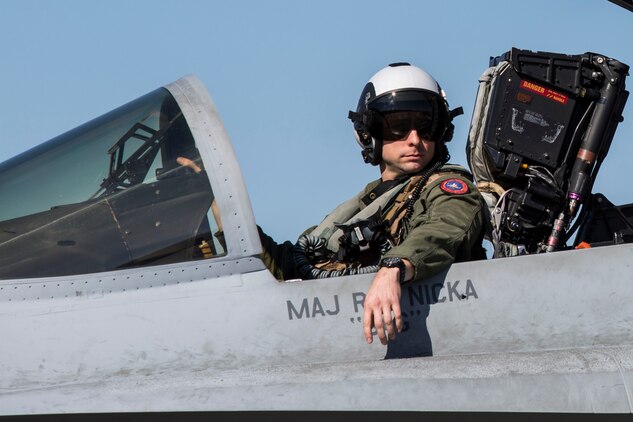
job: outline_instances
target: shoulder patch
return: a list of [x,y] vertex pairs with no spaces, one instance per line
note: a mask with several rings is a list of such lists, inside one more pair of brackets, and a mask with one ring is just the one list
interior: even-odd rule
[[460,195],[468,193],[470,191],[468,185],[464,181],[454,178],[443,181],[440,185],[441,190],[447,193],[456,195]]

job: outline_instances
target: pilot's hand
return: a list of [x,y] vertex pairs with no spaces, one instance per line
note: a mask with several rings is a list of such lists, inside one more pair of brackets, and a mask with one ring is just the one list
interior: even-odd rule
[[200,173],[202,170],[193,160],[183,157],[177,157],[176,162],[180,165],[184,167],[188,167],[196,173]]
[[[401,332],[403,328],[403,321],[400,307],[401,287],[399,281],[399,268],[386,268],[382,267],[377,273],[367,293],[364,303],[364,316],[363,320],[364,332],[367,343],[371,344],[373,341],[372,328],[375,327],[379,338],[382,344],[386,345],[389,339],[394,340],[396,332]],[[387,333],[385,336],[385,329]]]

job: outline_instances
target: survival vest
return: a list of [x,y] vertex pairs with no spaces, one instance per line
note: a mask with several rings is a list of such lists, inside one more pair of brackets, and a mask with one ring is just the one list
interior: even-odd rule
[[[470,172],[460,165],[445,164],[437,171],[433,173],[424,181],[421,175],[413,176],[398,183],[374,199],[364,207],[360,205],[367,196],[367,191],[361,192],[336,208],[315,228],[300,238],[295,247],[295,258],[299,272],[303,278],[319,278],[373,272],[377,272],[380,256],[403,240],[402,228],[406,218],[409,201],[418,199],[411,197],[416,189],[420,190],[440,177],[449,174],[454,174],[472,179]],[[380,253],[366,251],[373,262],[367,263],[367,259],[361,259],[356,262],[341,262],[340,258],[341,254],[340,247],[346,228],[354,227],[356,236],[363,236],[363,231],[357,228],[359,224],[378,217],[389,245],[381,245]],[[423,187],[418,185],[424,183]]]

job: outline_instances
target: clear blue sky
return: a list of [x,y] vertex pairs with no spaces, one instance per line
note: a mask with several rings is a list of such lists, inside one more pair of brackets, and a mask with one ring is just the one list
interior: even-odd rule
[[[378,170],[363,163],[346,112],[354,108],[363,85],[378,70],[390,62],[408,61],[426,69],[440,81],[452,106],[463,106],[466,114],[457,119],[455,137],[450,146],[454,162],[465,164],[464,148],[479,76],[487,66],[489,56],[498,56],[512,47],[572,54],[598,52],[633,66],[633,14],[605,0],[470,1],[377,0],[202,1],[117,0],[103,1],[73,0],[4,0],[0,2],[1,79],[4,85],[0,99],[0,162],[186,74],[196,74],[207,87],[220,112],[236,150],[259,224],[278,240],[293,239],[306,227],[318,223],[329,210],[361,189],[370,180],[378,177]],[[633,144],[633,98],[594,188],[618,204],[633,202],[633,190],[630,173]]]

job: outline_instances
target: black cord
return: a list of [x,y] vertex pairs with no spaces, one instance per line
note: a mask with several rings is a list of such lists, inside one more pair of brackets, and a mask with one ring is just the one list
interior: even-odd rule
[[[405,215],[402,222],[405,223],[411,216],[413,212],[413,207],[415,203],[419,197],[422,189],[426,184],[431,175],[436,172],[450,160],[450,154],[447,149],[446,145],[442,145],[444,150],[440,159],[437,160],[422,176],[422,177],[407,200],[406,211]],[[392,224],[389,222],[389,226]]]

